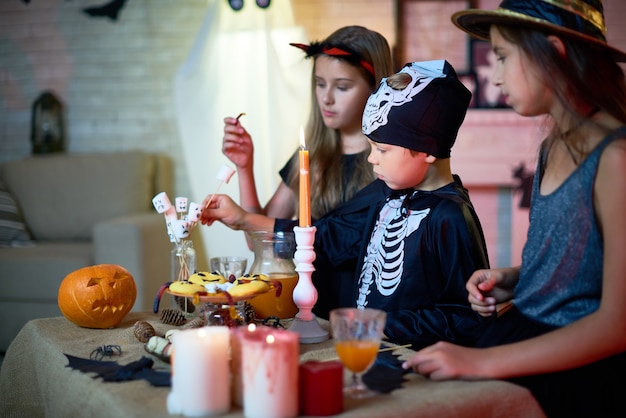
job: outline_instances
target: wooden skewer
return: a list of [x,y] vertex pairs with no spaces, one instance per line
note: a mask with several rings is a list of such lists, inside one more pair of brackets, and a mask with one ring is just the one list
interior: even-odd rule
[[379,349],[378,352],[378,353],[388,351],[392,351],[398,349],[411,347],[412,344],[407,344],[403,345],[395,346],[390,346],[386,348]]
[[[397,350],[398,349],[407,348],[411,347],[412,344],[404,344],[406,345],[391,346],[384,348],[379,349],[377,352],[378,353],[389,351]],[[339,360],[339,357],[335,356],[327,359],[322,360],[324,361],[330,361]]]
[[[212,195],[208,201],[206,205],[203,206],[202,210],[208,208],[213,199],[218,192],[223,183],[223,181],[220,181],[216,190]],[[237,122],[238,122],[240,118],[247,114],[244,112],[242,112],[235,118]]]
[[202,210],[204,211],[204,209],[208,208],[213,199],[218,192],[223,183],[223,181],[220,181],[217,188],[208,201],[206,205],[204,205]]

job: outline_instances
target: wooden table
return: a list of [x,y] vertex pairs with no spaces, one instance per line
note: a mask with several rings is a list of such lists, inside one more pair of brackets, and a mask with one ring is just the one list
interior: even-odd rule
[[[121,364],[126,364],[149,355],[134,335],[132,328],[136,320],[148,320],[160,334],[172,327],[161,323],[158,316],[152,313],[129,313],[119,328],[104,330],[79,328],[63,317],[32,320],[23,327],[8,349],[0,373],[0,416],[7,417],[137,417],[169,417],[166,406],[169,387],[154,387],[144,380],[109,383],[85,373],[66,367],[68,363],[64,353],[87,359],[94,348],[107,344],[120,345],[123,355],[111,358]],[[538,404],[526,389],[503,381],[468,382],[464,381],[435,382],[410,372],[402,388],[365,400],[345,399],[345,411],[339,417],[403,417],[482,417],[532,418],[544,416]],[[317,359],[322,360],[335,355],[332,340],[320,343],[301,345],[301,360]],[[242,410],[234,406],[226,417],[243,417]],[[155,358],[154,369],[169,370],[169,365]],[[412,351],[404,349],[395,352],[403,357],[409,356]]]

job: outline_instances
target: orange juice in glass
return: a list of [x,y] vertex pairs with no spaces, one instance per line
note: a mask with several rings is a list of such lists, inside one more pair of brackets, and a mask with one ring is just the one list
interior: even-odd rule
[[367,370],[372,364],[375,361],[379,347],[378,343],[371,341],[348,340],[346,341],[336,341],[335,346],[338,356],[345,367],[349,370],[356,373],[361,373]]
[[386,312],[377,309],[367,308],[341,308],[330,311],[330,325],[336,351],[344,367],[352,372],[352,380],[344,389],[345,396],[353,398],[363,398],[373,396],[377,394],[366,386],[362,380],[362,374],[368,370],[375,361],[386,321]]

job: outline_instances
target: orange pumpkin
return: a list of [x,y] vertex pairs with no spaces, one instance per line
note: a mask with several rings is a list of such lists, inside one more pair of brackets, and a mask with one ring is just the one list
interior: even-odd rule
[[63,315],[69,320],[79,326],[87,328],[98,328],[103,329],[117,327],[135,303],[137,291],[134,279],[130,272],[121,266],[113,264],[100,264],[79,269],[67,275],[60,284],[58,295],[58,305]]

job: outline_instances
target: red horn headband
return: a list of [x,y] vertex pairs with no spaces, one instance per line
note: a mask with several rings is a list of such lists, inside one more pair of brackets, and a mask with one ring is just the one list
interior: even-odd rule
[[372,77],[375,77],[374,66],[357,54],[335,46],[329,46],[319,43],[315,43],[308,45],[297,43],[290,43],[290,45],[298,48],[306,52],[306,58],[311,57],[319,54],[323,54],[335,57],[344,57],[351,58],[372,75]]

